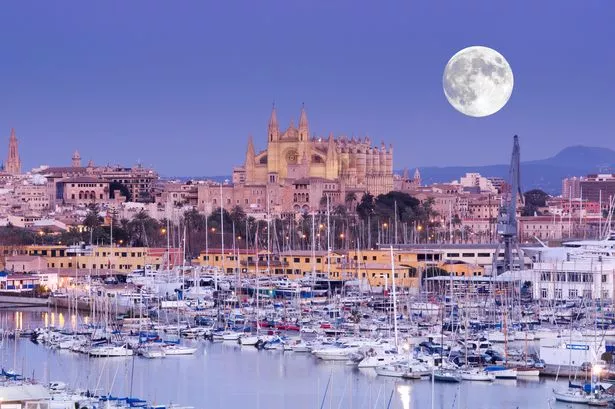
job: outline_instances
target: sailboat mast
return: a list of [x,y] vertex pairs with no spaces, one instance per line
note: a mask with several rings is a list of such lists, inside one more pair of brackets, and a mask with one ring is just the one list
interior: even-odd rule
[[221,229],[221,259],[222,273],[225,274],[224,263],[225,258],[224,245],[224,217],[223,198],[222,181],[220,184],[220,207]]
[[395,266],[393,250],[393,246],[391,244],[390,249],[391,267],[392,277],[392,281],[393,303],[394,325],[395,346],[398,350],[398,337],[397,314],[397,300],[396,293],[395,270]]

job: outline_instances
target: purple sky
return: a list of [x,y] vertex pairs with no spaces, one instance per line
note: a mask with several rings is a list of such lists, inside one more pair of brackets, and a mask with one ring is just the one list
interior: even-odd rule
[[[243,163],[247,136],[253,133],[257,150],[265,147],[267,119],[274,99],[281,124],[286,127],[292,117],[297,122],[302,102],[306,105],[312,133],[365,136],[395,144],[395,169],[406,166],[507,163],[513,134],[520,134],[524,160],[549,157],[565,146],[580,144],[615,148],[615,2],[610,0],[574,1],[419,1],[363,2],[354,0],[300,1],[108,1],[74,1],[53,2],[23,1],[3,3],[0,42],[0,136],[7,142],[10,128],[15,126],[25,167],[68,164],[73,150],[78,149],[85,161],[152,165],[165,175],[207,175],[230,174],[233,165]],[[493,47],[506,57],[514,72],[516,87],[504,110],[488,118],[467,118],[448,105],[442,90],[442,72],[447,61],[456,51],[472,44]],[[6,143],[1,143],[0,156],[6,157]]]

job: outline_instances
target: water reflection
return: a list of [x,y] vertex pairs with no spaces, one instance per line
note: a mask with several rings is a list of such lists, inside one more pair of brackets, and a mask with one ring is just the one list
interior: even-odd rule
[[399,395],[403,409],[410,409],[411,405],[411,387],[408,385],[398,385],[397,387],[397,391]]

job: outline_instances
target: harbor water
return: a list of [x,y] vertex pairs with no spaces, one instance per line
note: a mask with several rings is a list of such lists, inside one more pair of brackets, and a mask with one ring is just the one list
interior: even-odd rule
[[[27,338],[11,339],[3,336],[1,348],[1,361],[3,369],[12,369],[28,377],[32,376],[42,382],[62,381],[76,388],[121,396],[136,396],[157,403],[175,402],[199,408],[265,408],[269,409],[360,408],[451,408],[486,409],[571,407],[567,404],[554,402],[552,391],[555,386],[565,386],[568,380],[541,379],[532,381],[514,380],[497,380],[493,382],[463,382],[459,384],[432,384],[430,380],[402,380],[377,376],[373,369],[360,370],[343,362],[322,362],[310,354],[258,350],[253,347],[242,347],[236,343],[214,343],[208,340],[184,341],[198,347],[198,353],[190,356],[168,356],[162,359],[146,359],[139,357],[94,358],[65,350],[52,349],[32,342]],[[70,326],[72,321],[60,313],[43,310],[5,311],[0,312],[0,322],[4,330],[32,328],[53,324]]]

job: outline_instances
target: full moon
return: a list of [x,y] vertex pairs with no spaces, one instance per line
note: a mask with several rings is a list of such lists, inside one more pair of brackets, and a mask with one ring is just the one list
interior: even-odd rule
[[491,115],[499,111],[508,101],[512,93],[514,80],[511,68],[505,58],[499,53],[491,48],[480,46],[473,46],[458,51],[448,62],[443,73],[443,88],[447,99],[454,108],[463,114],[474,117],[482,117]]

